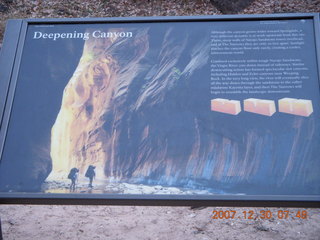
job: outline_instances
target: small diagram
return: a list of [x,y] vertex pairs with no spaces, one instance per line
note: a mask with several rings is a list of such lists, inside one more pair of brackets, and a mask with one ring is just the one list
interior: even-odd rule
[[250,112],[267,116],[272,116],[276,111],[275,102],[272,100],[256,99],[254,98],[244,99],[244,111]]
[[240,101],[235,100],[231,100],[219,98],[217,98],[211,100],[211,110],[228,114],[235,115],[239,114],[241,112],[241,108]]
[[279,112],[285,113],[302,116],[307,117],[311,115],[313,111],[312,101],[310,100],[301,99],[289,98],[283,98],[279,100],[278,99]]

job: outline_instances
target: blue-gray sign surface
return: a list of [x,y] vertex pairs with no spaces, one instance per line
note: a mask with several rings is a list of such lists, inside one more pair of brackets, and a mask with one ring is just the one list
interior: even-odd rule
[[67,193],[99,194],[103,197],[109,194],[132,194],[214,196],[219,195],[320,196],[320,147],[319,105],[320,101],[318,67],[313,19],[280,19],[263,20],[179,22],[55,24],[32,24],[28,26],[11,113],[0,166],[0,192]]

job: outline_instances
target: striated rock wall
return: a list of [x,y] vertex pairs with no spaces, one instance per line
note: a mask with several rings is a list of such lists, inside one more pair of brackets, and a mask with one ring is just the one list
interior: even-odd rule
[[[207,78],[210,74],[208,33],[199,29],[192,31],[174,25],[170,30],[158,26],[156,34],[152,28],[129,29],[133,32],[133,38],[91,39],[85,42],[83,53],[78,66],[64,91],[61,108],[52,130],[51,141],[51,156],[53,163],[53,170],[50,175],[51,178],[65,177],[71,168],[76,167],[80,169],[80,174],[84,174],[89,165],[95,165],[98,178],[110,181],[195,187],[212,187],[230,189],[234,187],[239,191],[246,192],[245,184],[264,184],[271,188],[260,190],[267,192],[286,184],[302,187],[313,181],[317,181],[317,176],[309,173],[315,172],[311,167],[317,160],[313,157],[316,152],[312,145],[316,130],[313,118],[304,119],[285,116],[275,117],[271,119],[240,115],[235,118],[221,117],[210,112],[210,83]],[[286,122],[287,126],[280,126],[278,122]],[[303,153],[309,154],[301,159]]]
[[[90,38],[84,46],[83,54],[79,62],[78,66],[64,91],[61,108],[51,132],[51,157],[53,161],[53,171],[51,175],[56,175],[62,173],[61,177],[73,167],[79,168],[82,174],[90,164],[97,166],[97,177],[103,177],[105,161],[111,157],[108,150],[111,149],[112,142],[103,128],[105,123],[104,114],[109,111],[113,103],[117,88],[121,82],[119,82],[119,62],[111,55],[115,45],[121,43],[122,39],[115,38],[100,39]],[[134,42],[124,43],[129,47],[138,49],[131,57],[130,61],[133,65],[138,61],[140,56],[145,52],[148,46],[144,35],[136,38]]]

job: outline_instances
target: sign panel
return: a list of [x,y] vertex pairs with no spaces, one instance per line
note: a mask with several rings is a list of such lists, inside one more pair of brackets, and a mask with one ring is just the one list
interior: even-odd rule
[[[9,23],[1,61],[13,55],[15,61],[1,69],[9,76],[2,78],[3,117],[1,124],[1,147],[0,180],[1,201],[20,201],[25,199],[68,199],[72,201],[84,199],[111,204],[126,200],[128,204],[155,200],[169,205],[172,200],[193,204],[195,200],[204,205],[222,203],[236,206],[248,200],[265,205],[280,202],[302,202],[311,206],[319,204],[320,188],[319,64],[317,59],[319,50],[318,16],[314,14],[284,15],[223,17],[69,20],[16,20]],[[15,46],[13,38],[20,39]]]

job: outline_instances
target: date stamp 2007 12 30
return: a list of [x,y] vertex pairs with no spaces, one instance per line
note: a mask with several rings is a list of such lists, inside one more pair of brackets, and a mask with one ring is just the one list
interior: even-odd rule
[[240,211],[232,210],[213,210],[212,213],[212,219],[262,219],[270,219],[274,218],[279,219],[308,219],[308,211],[306,210],[276,210],[278,211],[264,210],[257,211],[249,210]]

